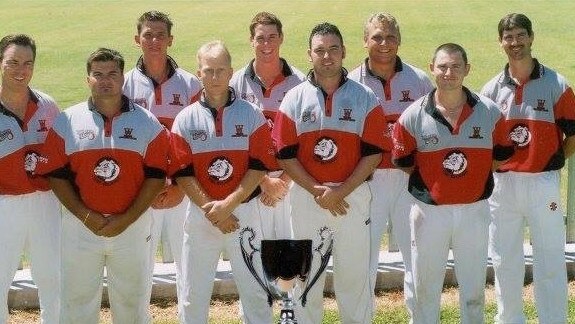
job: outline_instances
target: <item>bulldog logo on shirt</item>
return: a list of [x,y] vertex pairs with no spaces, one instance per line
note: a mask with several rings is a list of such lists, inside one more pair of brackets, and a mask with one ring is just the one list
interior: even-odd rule
[[213,181],[218,182],[224,182],[228,180],[232,176],[233,172],[233,167],[231,163],[224,157],[220,157],[213,159],[208,168],[208,174]]
[[446,155],[442,164],[444,168],[445,174],[452,176],[458,176],[462,175],[465,171],[467,167],[468,163],[467,159],[464,153],[460,151],[452,151]]
[[120,167],[115,160],[109,157],[104,157],[98,161],[93,171],[96,178],[101,182],[105,184],[112,184],[118,177],[120,173]]
[[530,142],[532,138],[532,136],[527,126],[523,124],[517,124],[512,130],[509,135],[511,140],[519,147],[523,147],[527,146]]
[[25,154],[24,164],[24,168],[27,174],[30,176],[34,175],[35,170],[38,163],[41,159],[41,157],[38,153],[33,151],[30,151]]
[[334,159],[338,151],[337,145],[333,139],[325,137],[321,137],[314,147],[314,152],[315,158],[321,162],[329,162]]

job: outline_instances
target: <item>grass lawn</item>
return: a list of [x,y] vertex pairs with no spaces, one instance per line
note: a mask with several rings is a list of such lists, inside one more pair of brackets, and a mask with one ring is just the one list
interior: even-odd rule
[[344,63],[349,70],[359,64],[365,55],[362,40],[363,22],[371,12],[386,10],[397,16],[402,32],[402,43],[400,54],[404,60],[427,70],[427,66],[433,51],[439,44],[447,42],[460,43],[467,49],[472,69],[466,83],[477,91],[491,76],[500,71],[506,59],[497,42],[497,23],[504,14],[511,12],[524,12],[533,20],[535,33],[534,54],[544,63],[558,70],[570,80],[575,80],[575,60],[565,58],[566,54],[571,53],[574,44],[571,35],[574,25],[571,15],[565,13],[575,12],[575,1],[420,1],[302,1],[99,1],[31,0],[21,1],[1,0],[0,15],[3,19],[0,25],[0,35],[11,33],[28,33],[37,40],[38,54],[33,85],[52,95],[63,109],[87,97],[85,82],[85,59],[95,48],[104,46],[120,50],[126,58],[127,68],[131,68],[139,55],[139,49],[134,45],[135,21],[146,10],[157,9],[170,13],[175,25],[172,32],[175,38],[171,53],[181,66],[191,71],[196,71],[195,53],[199,45],[216,38],[226,42],[233,57],[233,65],[236,69],[246,64],[252,55],[248,40],[249,36],[248,27],[250,20],[257,11],[266,10],[276,13],[283,21],[285,38],[282,50],[283,56],[302,70],[307,71],[309,67],[306,54],[309,32],[314,25],[323,21],[333,22],[341,28],[347,48],[347,56]]
[[[407,323],[408,319],[403,303],[403,296],[401,291],[386,291],[379,294],[376,301],[377,308],[373,324],[400,324]],[[209,324],[239,324],[237,301],[224,301],[214,300],[210,308],[210,319]],[[445,288],[442,297],[441,324],[455,324],[460,323],[458,305],[458,296],[456,288]],[[154,324],[177,324],[176,307],[174,301],[163,301],[152,304],[151,309]],[[533,285],[528,285],[524,288],[525,312],[527,319],[527,323],[532,324],[538,323],[537,317],[533,300]],[[10,317],[9,323],[29,324],[38,322],[38,311],[15,311]],[[340,323],[334,299],[325,297],[324,301],[325,313],[323,324],[335,324]],[[485,322],[489,324],[493,323],[493,318],[496,312],[496,306],[494,300],[494,291],[492,286],[486,286],[486,301]],[[569,315],[568,324],[575,324],[575,282],[571,282],[569,286]],[[111,323],[111,319],[109,309],[102,309],[100,323],[107,324]],[[276,320],[279,308],[275,306]]]

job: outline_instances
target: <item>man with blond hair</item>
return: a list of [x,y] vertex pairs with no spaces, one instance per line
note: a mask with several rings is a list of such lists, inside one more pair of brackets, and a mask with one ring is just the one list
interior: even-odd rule
[[[243,322],[256,324],[272,322],[272,315],[265,292],[257,284],[244,262],[238,238],[240,228],[251,227],[256,235],[255,245],[259,245],[261,234],[260,217],[255,199],[260,191],[258,186],[267,172],[277,168],[269,127],[262,112],[256,107],[237,97],[234,90],[228,86],[233,73],[230,54],[222,42],[216,41],[202,45],[198,51],[198,76],[204,87],[199,100],[186,108],[176,117],[172,129],[172,156],[171,171],[178,184],[191,200],[185,222],[184,245],[182,255],[182,301],[180,305],[180,320],[186,324],[207,323],[209,307],[217,263],[221,252],[225,250],[230,259],[242,304]],[[261,263],[257,262],[256,267],[261,268]]]
[[[357,81],[369,87],[376,95],[386,114],[387,122],[386,128],[381,131],[386,136],[390,136],[396,121],[404,110],[413,102],[433,89],[431,81],[423,71],[401,60],[398,54],[401,38],[400,28],[394,16],[384,12],[371,15],[365,22],[363,40],[368,56],[361,65],[350,72],[349,78]],[[413,280],[411,270],[411,246],[410,242],[409,213],[412,199],[407,190],[407,183],[408,177],[406,173],[396,168],[391,162],[390,152],[383,152],[382,160],[369,183],[372,194],[370,215],[371,225],[370,265],[371,279],[371,286],[375,287],[379,263],[379,256],[381,240],[387,228],[387,224],[391,225],[393,237],[397,240],[404,263],[404,296],[409,315],[413,314],[414,295]],[[374,292],[371,298],[376,298]]]

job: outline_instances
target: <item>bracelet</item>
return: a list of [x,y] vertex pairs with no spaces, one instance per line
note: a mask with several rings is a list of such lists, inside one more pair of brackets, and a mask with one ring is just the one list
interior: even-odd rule
[[83,223],[85,225],[87,220],[89,217],[91,213],[91,210],[89,210],[84,218]]

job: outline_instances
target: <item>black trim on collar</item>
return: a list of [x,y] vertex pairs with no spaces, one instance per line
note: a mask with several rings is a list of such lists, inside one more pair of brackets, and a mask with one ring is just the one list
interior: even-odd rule
[[[434,95],[438,88],[434,88],[422,101],[421,106],[424,108],[425,112],[432,116],[435,119],[442,123],[452,131],[453,131],[453,127],[447,121],[437,108],[434,99]],[[467,88],[463,86],[462,89],[466,96],[466,103],[472,110],[480,100],[478,96],[472,92]]]
[[[210,106],[205,99],[205,95],[204,90],[202,88],[200,97],[198,101],[203,107],[208,108],[214,117],[214,119],[217,115],[217,109],[218,107],[215,108]],[[232,87],[228,87],[229,95],[228,99],[224,107],[228,107],[231,106],[236,99],[236,96],[235,91]]]
[[[375,78],[376,78],[385,84],[386,80],[378,76],[369,68],[369,63],[368,65],[369,58],[365,58],[364,62],[366,71],[367,74]],[[396,55],[396,61],[394,69],[394,72],[397,73],[403,71],[403,63],[400,57]]]
[[[155,80],[148,75],[145,66],[143,62],[143,56],[140,56],[136,64],[136,68],[144,75],[150,79],[153,83],[154,86],[157,86],[158,84]],[[168,69],[169,67],[168,75],[168,79],[172,77],[175,73],[178,66],[174,59],[168,55],[167,57]]]
[[[127,96],[123,95],[122,96],[122,104],[120,108],[120,113],[128,112],[134,109],[133,103],[131,102]],[[97,111],[97,107],[93,104],[92,97],[89,97],[87,103],[88,101],[88,108],[90,111],[94,111],[100,113]]]
[[[257,83],[262,86],[261,81],[258,77],[255,72],[254,65],[255,59],[252,59],[249,63],[246,68],[245,75],[246,75],[253,81]],[[287,77],[293,75],[293,71],[292,70],[285,59],[280,57],[280,62],[282,63],[282,67],[281,72],[284,77]]]
[[[533,80],[538,79],[543,76],[544,72],[544,67],[540,64],[536,58],[533,58],[534,67],[530,75],[529,76],[529,80]],[[502,81],[506,82],[508,84],[512,85],[517,86],[516,82],[511,78],[509,71],[509,63],[506,63],[505,67],[504,68],[504,78]]]
[[[20,119],[20,118],[7,108],[0,102],[0,113],[7,116],[14,118],[22,129],[23,125],[24,127],[24,121]],[[29,100],[30,100],[37,104],[39,102],[39,98],[38,96],[32,89],[28,88],[29,94]]]
[[[315,81],[314,70],[312,69],[310,69],[306,77],[307,80],[313,85],[318,88],[319,88],[324,92],[320,85]],[[340,87],[348,80],[347,76],[348,72],[343,66],[342,69],[342,77],[340,78],[340,82],[338,86],[339,87]]]

